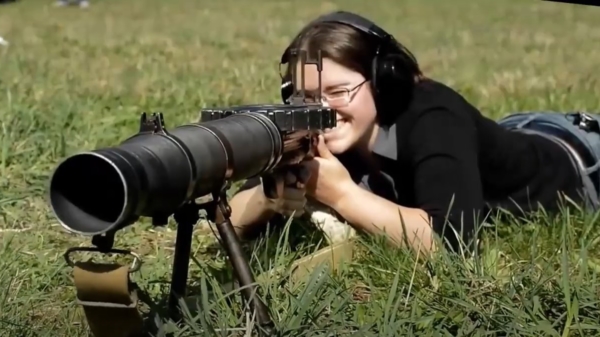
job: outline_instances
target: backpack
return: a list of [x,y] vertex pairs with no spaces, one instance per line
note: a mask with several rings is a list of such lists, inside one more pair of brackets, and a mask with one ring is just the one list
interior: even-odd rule
[[557,112],[523,112],[509,115],[499,120],[498,124],[508,129],[540,134],[552,138],[556,138],[565,145],[578,163],[578,168],[592,204],[593,209],[600,208],[599,200],[600,194],[600,115],[578,112],[561,113]]

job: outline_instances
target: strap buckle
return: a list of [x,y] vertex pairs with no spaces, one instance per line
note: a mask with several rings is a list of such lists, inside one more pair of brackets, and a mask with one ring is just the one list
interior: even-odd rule
[[[136,337],[141,336],[144,326],[141,314],[137,309],[138,301],[137,286],[130,278],[131,273],[139,270],[142,263],[140,256],[132,251],[117,249],[103,249],[96,247],[74,247],[68,249],[64,254],[65,262],[73,268],[73,278],[76,291],[76,303],[82,307],[92,336],[97,337]],[[129,265],[116,262],[96,262],[91,259],[84,261],[73,261],[71,254],[75,252],[99,252],[103,254],[109,254],[128,255],[133,257],[133,262]]]
[[133,260],[129,268],[129,273],[133,273],[139,271],[142,263],[141,257],[136,253],[132,251],[128,250],[116,249],[102,250],[96,247],[73,247],[68,249],[63,255],[67,264],[71,267],[75,267],[75,264],[70,257],[70,254],[74,252],[80,252],[84,251],[89,252],[99,252],[105,254],[112,254],[129,255],[133,257]]
[[567,118],[572,118],[573,124],[577,126],[581,129],[587,132],[591,132],[589,131],[600,133],[600,123],[588,114],[581,112],[571,113],[567,114]]
[[130,293],[131,302],[130,304],[126,304],[107,302],[85,301],[76,296],[76,303],[85,307],[97,307],[104,308],[127,309],[131,309],[137,307],[138,298],[135,290]]

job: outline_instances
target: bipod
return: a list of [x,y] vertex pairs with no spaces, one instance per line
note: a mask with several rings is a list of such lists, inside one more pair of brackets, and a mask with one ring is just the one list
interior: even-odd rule
[[202,204],[197,204],[193,201],[186,204],[174,213],[174,218],[177,223],[177,231],[170,292],[169,296],[168,309],[171,319],[176,322],[181,321],[181,311],[179,307],[179,300],[185,296],[186,291],[191,251],[193,228],[200,218],[199,211],[204,210],[207,215],[207,219],[216,225],[220,238],[220,243],[225,250],[239,283],[244,301],[250,305],[254,310],[261,335],[270,336],[274,334],[275,327],[272,321],[267,307],[257,295],[255,280],[248,261],[243,252],[241,244],[230,220],[231,209],[227,201],[227,183],[219,191],[212,193],[212,200]]
[[[113,249],[115,231],[111,231],[100,235],[95,235],[92,239],[92,244],[96,247],[76,247],[68,249],[64,255],[67,264],[73,268],[73,275],[78,305],[82,306],[93,337],[136,337],[144,335],[143,319],[137,307],[138,299],[138,286],[130,279],[130,275],[140,269],[142,259],[135,253],[127,250]],[[193,229],[200,218],[199,210],[205,210],[208,220],[215,223],[221,238],[221,244],[225,249],[239,283],[243,299],[255,312],[260,336],[271,336],[275,334],[275,328],[266,305],[257,297],[255,280],[230,219],[231,211],[226,198],[227,183],[223,188],[213,194],[210,202],[198,205],[193,201],[187,203],[173,214],[178,225],[170,291],[168,303],[168,314],[175,323],[181,322],[181,310],[179,306],[179,299],[185,297],[186,292],[191,251]],[[132,265],[123,265],[117,262],[95,262],[91,260],[83,262],[75,262],[70,258],[70,254],[77,251],[96,252],[103,254],[129,255],[133,257]],[[152,219],[158,223],[166,222],[166,217]]]

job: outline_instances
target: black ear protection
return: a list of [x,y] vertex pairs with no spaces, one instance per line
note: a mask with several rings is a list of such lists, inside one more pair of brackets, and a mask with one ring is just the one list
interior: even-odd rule
[[[413,55],[391,35],[369,20],[356,14],[343,11],[337,11],[320,17],[310,23],[306,27],[316,24],[328,22],[344,24],[363,32],[376,41],[377,48],[371,66],[370,81],[378,112],[382,112],[384,107],[390,106],[386,102],[393,99],[398,103],[398,97],[403,96],[405,105],[409,100],[415,81],[414,76],[420,73],[417,63]],[[284,103],[288,103],[288,98],[295,92],[290,78],[283,77],[281,85],[281,98]],[[281,64],[287,64],[290,60],[290,53],[292,46],[286,48],[281,58]],[[397,110],[398,104],[394,104]],[[380,117],[385,116],[381,113]]]

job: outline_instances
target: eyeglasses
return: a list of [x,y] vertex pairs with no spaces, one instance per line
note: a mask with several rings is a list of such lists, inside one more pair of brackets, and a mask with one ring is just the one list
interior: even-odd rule
[[336,109],[348,106],[352,101],[356,95],[360,87],[369,80],[365,80],[350,89],[346,88],[336,88],[333,92],[327,93],[322,94],[322,103],[327,105],[332,108]]

